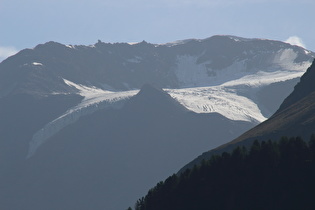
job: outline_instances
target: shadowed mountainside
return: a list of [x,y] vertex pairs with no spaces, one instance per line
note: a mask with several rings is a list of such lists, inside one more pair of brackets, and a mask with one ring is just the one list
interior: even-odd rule
[[[37,150],[35,154],[20,165],[2,181],[2,193],[0,197],[1,209],[31,209],[35,210],[48,209],[103,209],[112,210],[121,209],[132,204],[135,200],[146,192],[152,184],[166,177],[195,156],[204,148],[210,145],[218,145],[225,139],[230,139],[249,129],[252,125],[248,122],[239,122],[230,120],[216,113],[204,114],[199,114],[189,111],[164,91],[145,85],[137,95],[129,99],[121,109],[105,109],[83,117],[73,124],[66,127],[57,134],[49,139]],[[222,136],[209,143],[210,137],[220,135]]]
[[277,112],[274,115],[264,122],[251,129],[232,141],[219,147],[204,153],[188,164],[179,171],[182,172],[187,168],[191,168],[196,164],[200,163],[204,159],[209,159],[214,154],[219,154],[225,151],[231,151],[238,146],[248,146],[255,140],[279,139],[283,136],[299,136],[308,139],[315,131],[315,85],[314,81],[315,77],[315,60],[312,65],[308,68],[306,73],[301,78],[300,82],[295,86],[294,90],[284,101]]

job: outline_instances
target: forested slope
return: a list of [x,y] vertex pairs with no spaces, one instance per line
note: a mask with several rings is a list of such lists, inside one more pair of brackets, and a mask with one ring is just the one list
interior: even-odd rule
[[244,147],[238,147],[231,153],[224,152],[220,155],[214,155],[209,161],[203,161],[200,166],[196,166],[192,169],[188,169],[180,175],[175,175],[171,176],[163,182],[158,183],[154,188],[150,190],[146,196],[138,200],[135,206],[136,210],[177,210],[230,209],[239,210],[253,209],[257,210],[262,209],[276,210],[303,209],[314,209],[315,203],[315,182],[314,178],[315,172],[315,138],[313,135],[308,143],[298,137],[294,138],[283,137],[280,141],[255,141],[248,150]]

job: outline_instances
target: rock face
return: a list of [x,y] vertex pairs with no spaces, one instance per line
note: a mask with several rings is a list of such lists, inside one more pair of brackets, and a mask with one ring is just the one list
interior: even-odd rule
[[309,139],[312,134],[314,134],[315,128],[315,85],[314,81],[315,77],[315,60],[312,65],[308,68],[306,73],[301,78],[300,82],[295,86],[294,90],[284,101],[277,112],[267,120],[246,132],[232,141],[219,147],[204,153],[195,159],[179,171],[181,172],[188,168],[190,168],[204,159],[208,159],[214,154],[221,153],[225,151],[230,151],[237,146],[247,145],[251,144],[255,140],[278,140],[283,136],[292,136],[294,137],[299,136],[305,139]]

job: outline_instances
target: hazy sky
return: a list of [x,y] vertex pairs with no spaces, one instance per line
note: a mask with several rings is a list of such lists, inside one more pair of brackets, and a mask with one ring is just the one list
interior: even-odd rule
[[264,38],[285,41],[289,39],[293,43],[304,46],[308,49],[315,51],[315,0],[0,0],[0,61],[5,57],[25,48],[33,48],[38,44],[50,41],[55,41],[65,44],[82,44],[87,45],[96,43],[99,38],[104,42],[138,42],[144,40],[151,43],[162,43],[191,38],[205,38],[219,34],[227,34],[250,38]]

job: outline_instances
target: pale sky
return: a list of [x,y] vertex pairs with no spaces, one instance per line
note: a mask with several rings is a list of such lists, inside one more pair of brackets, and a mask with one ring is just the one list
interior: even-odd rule
[[93,44],[100,40],[104,42],[138,42],[144,40],[151,43],[163,43],[192,38],[202,39],[215,35],[233,35],[248,38],[260,38],[287,41],[293,44],[301,45],[310,50],[315,51],[315,0],[0,0],[0,61],[6,57],[24,48],[32,48],[39,44],[51,41],[55,41],[65,44],[77,44],[88,45]]

